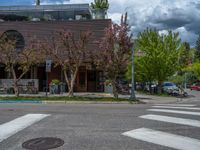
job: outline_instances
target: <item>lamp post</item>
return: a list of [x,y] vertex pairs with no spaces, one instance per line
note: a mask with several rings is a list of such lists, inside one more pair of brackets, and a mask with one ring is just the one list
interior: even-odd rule
[[186,91],[187,88],[187,73],[185,73],[184,76],[184,82],[185,80],[184,87]]
[[135,100],[136,100],[135,92],[135,88],[134,83],[135,85],[134,81],[135,83],[134,78],[134,46],[132,49],[132,70],[131,75],[132,79],[131,86],[132,84],[131,89],[131,95],[130,100],[134,101]]

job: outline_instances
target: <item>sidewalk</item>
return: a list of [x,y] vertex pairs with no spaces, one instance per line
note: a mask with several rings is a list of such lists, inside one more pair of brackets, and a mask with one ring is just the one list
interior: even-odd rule
[[[186,98],[181,98],[173,97],[157,96],[151,95],[141,94],[136,92],[136,98],[143,102],[147,103],[148,104],[152,104],[167,103],[171,103],[184,102],[190,100],[190,97]],[[113,95],[108,93],[75,93],[76,96],[94,97],[113,97]],[[130,95],[119,95],[119,98],[123,98],[128,99],[130,98]]]
[[[144,94],[136,93],[136,96],[139,100],[148,104],[168,103],[172,103],[181,102],[189,100],[189,98],[179,99],[181,98],[171,97],[158,96],[148,95]],[[87,97],[97,98],[108,97],[113,97],[113,95],[109,93],[74,93],[74,96]],[[38,94],[20,94],[20,96],[33,97],[45,97],[46,95],[46,93],[44,92],[42,92]],[[64,93],[62,94],[48,95],[48,97],[58,97],[58,99],[61,95],[62,97],[67,96],[67,93]],[[130,95],[119,95],[119,98],[129,99],[130,97]],[[14,97],[14,95],[0,95],[0,97]],[[58,102],[60,101],[44,101],[44,103],[51,103]],[[74,103],[72,102],[74,101],[70,102],[68,103]],[[73,102],[76,103],[78,102]],[[106,102],[101,102],[104,103]],[[123,103],[125,102],[120,102]],[[78,103],[80,103],[79,101]],[[99,101],[98,103],[100,103]],[[118,103],[117,101],[116,103]],[[126,103],[128,103],[127,101]]]

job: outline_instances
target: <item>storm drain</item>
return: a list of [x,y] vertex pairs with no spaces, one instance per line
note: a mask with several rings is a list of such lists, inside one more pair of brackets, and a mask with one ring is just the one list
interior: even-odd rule
[[64,141],[62,139],[50,137],[42,137],[40,138],[32,139],[27,141],[22,144],[22,146],[24,149],[33,150],[47,150],[60,147],[64,145]]

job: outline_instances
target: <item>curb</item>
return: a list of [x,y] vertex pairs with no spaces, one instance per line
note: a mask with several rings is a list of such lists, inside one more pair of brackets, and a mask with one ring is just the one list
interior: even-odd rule
[[127,101],[115,102],[107,102],[95,101],[97,102],[93,101],[43,101],[42,104],[138,104],[136,103],[132,103]]

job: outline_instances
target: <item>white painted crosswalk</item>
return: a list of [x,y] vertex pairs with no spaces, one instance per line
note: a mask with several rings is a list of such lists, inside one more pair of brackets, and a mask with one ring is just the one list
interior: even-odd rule
[[199,150],[200,148],[200,140],[191,138],[178,135],[168,133],[154,130],[149,129],[145,128],[142,128],[138,129],[130,131],[123,133],[123,135],[147,142],[153,143],[159,145],[165,146],[176,149],[181,150]]
[[148,111],[159,112],[171,113],[180,114],[193,115],[200,116],[200,112],[183,111],[176,110],[166,109],[148,109]]
[[171,106],[151,106],[154,108],[160,108],[173,109],[177,109],[190,110],[200,110],[200,108],[194,107],[185,107]]
[[21,117],[15,119],[9,122],[5,123],[1,125],[0,126],[0,142],[1,142],[11,136],[24,129],[41,120],[51,115],[47,114],[28,114],[26,115],[25,115]]
[[[200,128],[200,117],[199,120],[190,119],[191,116],[200,116],[199,107],[194,107],[197,105],[187,104],[158,104],[151,107],[154,109],[147,109],[147,112],[151,112],[151,114],[145,114],[147,115],[139,116],[139,118],[158,122],[169,123],[185,126],[195,127],[196,128]],[[148,128],[141,127],[141,128],[125,132],[123,135],[126,136],[142,141],[151,143],[180,150],[200,150],[200,139],[197,139],[185,136],[179,135],[174,134],[157,130],[153,130]],[[180,117],[175,117],[175,113],[176,114],[180,114],[184,115],[184,118]],[[160,115],[157,113],[162,113],[162,115]],[[173,116],[170,116],[170,114],[174,114]],[[156,114],[152,114],[155,112]]]
[[172,106],[177,107],[175,106],[180,107],[195,107],[197,105],[191,104],[155,104],[155,106]]
[[191,119],[187,119],[175,117],[164,116],[160,115],[156,115],[148,114],[150,115],[146,115],[140,116],[140,118],[146,119],[159,121],[171,123],[183,125],[186,125],[196,127],[200,127],[200,121]]

